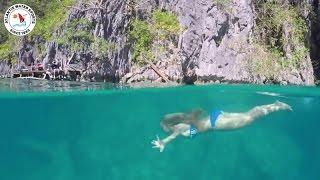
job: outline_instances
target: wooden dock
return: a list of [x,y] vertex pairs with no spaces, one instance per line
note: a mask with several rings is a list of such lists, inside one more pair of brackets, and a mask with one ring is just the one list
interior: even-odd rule
[[[19,67],[19,70],[12,70],[11,74],[11,78],[33,79],[38,79],[59,80],[79,80],[82,73],[81,68],[82,70],[82,67],[80,63],[75,64],[69,63],[65,65],[60,65],[62,66],[55,64],[54,68],[52,65],[47,65],[49,66],[45,71],[44,65],[40,63],[36,64],[25,67]],[[69,61],[74,57],[74,53],[73,55]]]
[[46,71],[22,71],[18,72],[13,72],[12,74],[12,78],[27,77],[40,78],[44,78],[45,74],[46,76]]

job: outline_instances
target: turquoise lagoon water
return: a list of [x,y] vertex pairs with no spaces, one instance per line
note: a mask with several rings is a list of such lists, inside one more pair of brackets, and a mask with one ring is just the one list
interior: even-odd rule
[[[136,89],[120,88],[113,85],[84,83],[50,82],[16,81],[0,80],[0,87],[0,162],[0,180],[125,180],[129,179],[204,180],[268,180],[272,179],[287,180],[320,180],[320,134],[319,129],[320,89],[308,87],[293,87],[237,85],[190,86],[170,88]],[[207,111],[216,108],[231,112],[244,112],[257,105],[273,103],[277,100],[285,102],[292,106],[294,112],[277,112],[262,118],[250,126],[236,131],[210,132],[199,135],[195,139],[179,138],[167,146],[163,153],[151,148],[151,141],[158,135],[163,138],[167,135],[160,129],[159,122],[162,116],[168,113],[189,111],[195,108],[202,108]]]

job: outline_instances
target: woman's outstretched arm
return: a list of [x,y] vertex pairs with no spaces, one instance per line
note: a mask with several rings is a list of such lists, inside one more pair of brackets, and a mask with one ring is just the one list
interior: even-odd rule
[[162,140],[160,140],[158,136],[157,137],[156,135],[157,139],[152,141],[151,143],[154,145],[153,148],[159,148],[160,152],[164,152],[163,151],[166,145],[167,144],[176,138],[179,134],[179,132],[175,132],[173,133],[169,136],[165,138]]
[[188,137],[190,136],[190,127],[192,127],[188,124],[181,123],[172,127],[173,131],[173,133],[169,136],[165,138],[162,140],[161,141],[157,135],[157,139],[152,141],[151,143],[154,145],[153,148],[159,148],[160,152],[164,152],[163,151],[166,145],[167,144],[173,140],[178,136],[180,135]]

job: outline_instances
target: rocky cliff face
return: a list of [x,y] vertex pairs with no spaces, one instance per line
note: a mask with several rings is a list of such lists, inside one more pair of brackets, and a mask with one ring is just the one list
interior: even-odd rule
[[[312,85],[314,81],[314,73],[310,55],[299,57],[299,66],[277,70],[275,75],[271,76],[253,71],[252,59],[259,62],[260,58],[253,58],[256,52],[254,32],[257,25],[257,13],[255,7],[255,3],[250,0],[151,0],[143,1],[115,0],[107,0],[89,4],[79,2],[70,9],[69,17],[60,30],[54,32],[55,40],[44,43],[41,39],[34,39],[30,41],[23,41],[17,54],[19,60],[25,64],[32,62],[42,62],[47,65],[55,61],[62,66],[67,66],[74,63],[82,73],[81,79],[96,81],[102,80],[116,82],[162,81],[164,76],[173,81],[189,83],[206,82],[240,82],[292,84]],[[137,18],[144,20],[156,9],[163,11],[173,12],[177,17],[181,26],[182,30],[173,41],[160,42],[165,48],[165,53],[156,56],[154,67],[149,63],[141,65],[133,62],[132,51],[134,47],[128,36],[132,21]],[[75,33],[84,28],[95,39],[102,38],[112,44],[111,48],[101,56],[96,56],[97,52],[92,50],[92,42],[85,45],[86,51],[71,48],[59,43],[59,38],[65,38],[66,30],[69,25],[81,19],[87,19],[90,23],[90,28],[78,24],[73,26]],[[302,2],[288,1],[286,3],[295,6],[301,6],[300,10],[309,26],[311,39],[315,39],[319,28],[311,28],[316,26],[320,23],[310,20],[309,11],[302,7],[302,3],[314,6],[317,1],[306,0]],[[312,45],[312,57],[314,61],[318,58],[315,52],[319,46],[316,40],[306,41],[305,47]],[[39,52],[34,44],[45,44],[43,52]],[[0,71],[8,68],[2,61]],[[263,71],[269,71],[268,66]]]
[[311,1],[308,3],[312,3],[313,15],[312,21],[310,23],[310,37],[311,57],[314,63],[313,62],[314,66],[315,76],[317,79],[320,79],[320,52],[319,54],[320,46],[320,1],[318,0],[313,0],[315,1]]
[[11,68],[10,64],[6,61],[0,61],[0,77],[7,77],[11,72]]
[[235,1],[230,4],[221,7],[209,0],[193,1],[181,0],[167,3],[165,7],[177,13],[182,25],[186,30],[180,36],[179,49],[181,53],[183,73],[187,82],[202,81],[221,81],[244,82],[252,81],[250,74],[246,69],[245,57],[246,55],[242,48],[247,47],[251,39],[250,34],[254,25],[254,16],[250,1],[245,0]]
[[[103,81],[118,82],[120,77],[124,76],[129,70],[130,65],[129,58],[129,46],[126,40],[127,39],[126,34],[128,33],[129,17],[125,13],[125,1],[110,0],[101,7],[88,7],[82,3],[75,4],[75,7],[70,9],[70,13],[67,20],[57,32],[54,32],[54,40],[52,41],[45,42],[45,49],[43,54],[35,54],[36,48],[24,48],[20,49],[19,54],[33,54],[33,56],[29,56],[23,59],[19,55],[19,59],[24,64],[37,61],[38,62],[42,62],[47,67],[54,62],[62,67],[66,67],[70,64],[75,65],[76,69],[77,70],[81,71],[82,77],[83,80],[96,81]],[[85,30],[85,34],[93,38],[101,38],[113,43],[115,47],[114,50],[107,52],[103,59],[97,60],[94,53],[90,51],[76,50],[72,50],[68,47],[59,44],[59,39],[64,39],[68,40],[66,34],[69,29],[71,33],[82,32],[82,24],[69,27],[69,25],[82,19],[89,20],[91,28]],[[29,46],[32,42],[24,42],[22,46]],[[82,43],[81,41],[77,41],[73,44]]]
[[[159,8],[174,12],[178,15],[180,23],[184,27],[185,31],[180,34],[178,50],[181,63],[181,72],[182,78],[186,83],[201,82],[252,82],[256,83],[307,84],[313,84],[314,80],[313,75],[313,70],[310,57],[306,56],[301,61],[301,65],[299,68],[287,70],[287,69],[278,71],[277,76],[270,78],[264,76],[250,71],[249,63],[250,59],[255,50],[252,44],[254,38],[252,34],[255,27],[255,22],[256,18],[253,3],[249,0],[229,1],[224,4],[214,3],[219,1],[205,0],[196,1],[180,0],[173,1],[158,1],[158,7],[153,6],[153,9]],[[269,71],[268,66],[264,71]],[[258,61],[261,59],[254,59]]]

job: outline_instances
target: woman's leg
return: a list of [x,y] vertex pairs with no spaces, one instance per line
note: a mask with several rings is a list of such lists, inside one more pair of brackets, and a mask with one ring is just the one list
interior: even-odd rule
[[258,117],[264,116],[272,112],[278,111],[281,110],[291,110],[292,112],[292,108],[287,104],[283,103],[279,101],[276,101],[275,103],[267,105],[257,106],[247,112],[247,116],[248,115],[253,119],[260,118]]
[[250,124],[258,118],[266,115],[273,112],[281,110],[292,110],[290,106],[284,103],[277,101],[275,103],[267,105],[257,106],[245,113],[223,113],[217,120],[215,124],[215,129],[226,130],[241,128]]

